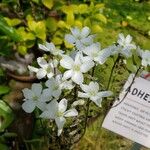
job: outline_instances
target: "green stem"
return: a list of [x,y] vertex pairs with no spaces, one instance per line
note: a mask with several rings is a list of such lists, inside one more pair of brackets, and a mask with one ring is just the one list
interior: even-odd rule
[[136,77],[137,77],[137,75],[139,72],[141,68],[141,67],[140,65],[136,72],[133,78],[131,83],[127,89],[128,89],[124,96],[120,101],[120,102],[113,106],[111,107],[113,108],[117,106],[124,101],[124,100],[130,91],[131,88],[134,82]]
[[120,58],[120,56],[118,55],[116,60],[115,61],[111,70],[110,75],[108,81],[107,87],[106,90],[108,90],[110,86],[111,81],[113,72],[116,66],[116,65]]
[[[84,129],[83,133],[77,141],[78,142],[85,134],[88,122],[88,115],[89,111],[90,103],[91,102],[89,98],[86,105],[85,119],[85,120],[84,124],[85,122],[84,126],[83,130]],[[92,70],[91,74],[92,78],[94,76],[95,68],[97,66],[94,66]]]

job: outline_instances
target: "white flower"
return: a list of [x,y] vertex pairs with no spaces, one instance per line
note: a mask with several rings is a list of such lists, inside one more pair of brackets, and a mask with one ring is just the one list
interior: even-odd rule
[[52,42],[50,43],[46,42],[45,45],[39,44],[39,48],[45,51],[51,52],[53,55],[61,55],[65,52],[61,50],[55,47],[55,46]]
[[88,98],[94,102],[97,106],[101,107],[102,98],[105,97],[107,97],[113,94],[112,93],[111,91],[105,91],[99,92],[99,86],[97,82],[90,82],[89,85],[85,85],[85,84],[80,85],[81,89],[85,92],[84,93],[82,92],[78,92],[78,96],[84,98]]
[[66,55],[64,55],[60,62],[60,65],[65,68],[69,70],[65,72],[63,77],[64,79],[68,79],[71,78],[73,82],[74,81],[77,84],[81,84],[83,81],[84,80],[83,75],[82,73],[86,73],[88,71],[94,66],[94,62],[90,60],[85,61],[83,62],[81,58],[81,56],[78,52],[75,57],[75,60],[74,60],[70,57]]
[[73,34],[68,34],[65,36],[65,40],[70,43],[76,46],[78,50],[80,50],[86,47],[87,46],[91,45],[93,42],[93,37],[95,36],[91,35],[89,35],[90,33],[90,29],[88,27],[84,27],[81,31],[79,28],[75,27],[76,28],[71,28],[71,33]]
[[142,57],[142,65],[146,67],[149,65],[150,67],[150,51],[148,50],[147,50],[143,52]]
[[61,92],[60,84],[58,80],[52,77],[51,79],[47,80],[45,84],[47,88],[43,90],[44,95],[48,95],[51,94],[51,96],[52,96],[57,99],[58,99],[61,94],[62,90]]
[[122,48],[122,46],[118,45],[111,45],[113,46],[109,46],[109,47],[105,49],[107,54],[111,55],[109,56],[117,54],[121,54],[126,57],[127,57],[127,58],[132,56],[132,54],[131,49],[126,48]]
[[[83,52],[84,53],[90,57],[90,58],[96,62],[101,63],[99,64],[103,64],[106,60],[107,59],[106,55],[106,51],[105,50],[101,50],[100,45],[100,43],[93,43],[93,44],[87,47],[82,50]],[[108,57],[110,56],[109,54]]]
[[56,76],[56,79],[59,84],[60,88],[62,89],[66,89],[70,90],[74,88],[75,84],[74,86],[71,80],[67,80],[63,78],[62,74],[60,74]]
[[46,103],[44,102],[49,101],[49,100],[48,96],[47,98],[43,95],[42,94],[42,86],[43,85],[39,84],[34,83],[34,85],[33,83],[31,89],[26,88],[24,89],[23,90],[23,94],[25,98],[24,101],[26,101],[22,104],[22,108],[23,108],[25,112],[30,113],[34,111],[32,110],[34,110],[36,106],[40,109],[43,110],[45,109]]
[[59,103],[55,100],[51,101],[46,107],[47,108],[40,116],[40,117],[48,119],[54,119],[58,128],[58,135],[59,137],[62,132],[63,128],[63,127],[66,121],[65,117],[73,117],[78,115],[78,113],[76,109],[74,108],[70,109],[66,111],[67,107],[67,102],[69,102],[65,99],[62,99]]
[[129,35],[128,34],[126,38],[122,33],[120,33],[118,39],[117,44],[118,42],[118,49],[119,51],[117,52],[121,51],[119,52],[127,57],[130,57],[132,54],[131,50],[136,48],[136,46],[135,45],[131,43],[132,39],[133,38]]
[[141,62],[143,66],[148,67],[146,66],[150,65],[150,51],[148,50],[143,51],[142,48],[141,50],[139,46],[137,49],[137,51],[138,55],[142,58],[142,62]]
[[56,64],[56,60],[54,61],[50,60],[48,63],[43,57],[38,57],[40,58],[37,58],[38,65],[42,68],[36,68],[32,66],[29,65],[28,68],[31,72],[35,72],[38,79],[41,79],[45,77],[46,75],[49,79],[50,78],[54,76],[54,67],[55,69],[57,62]]

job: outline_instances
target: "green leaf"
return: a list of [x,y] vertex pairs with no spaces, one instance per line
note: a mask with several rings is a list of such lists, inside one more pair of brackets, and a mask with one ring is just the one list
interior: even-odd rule
[[0,88],[0,95],[8,93],[10,90],[11,89],[7,86],[5,86],[1,85]]
[[6,17],[3,19],[5,19],[9,26],[15,26],[20,24],[21,22],[21,20],[16,18],[12,19]]
[[46,37],[46,29],[45,22],[43,21],[39,21],[37,22],[33,20],[29,19],[28,22],[28,26],[30,30],[34,32],[35,36],[36,36],[42,40],[45,41]]
[[14,41],[18,41],[17,42],[21,40],[21,37],[19,36],[14,28],[9,26],[2,16],[0,16],[0,31],[1,31],[9,37]]
[[19,45],[17,50],[18,50],[19,53],[23,55],[27,54],[27,47],[23,45]]
[[6,146],[8,145],[5,145],[1,143],[0,144],[0,149],[3,150],[8,150],[10,149]]
[[62,29],[64,28],[69,29],[71,28],[68,26],[70,25],[66,24],[66,22],[62,21],[61,19],[59,22],[58,20],[57,26]]
[[83,26],[81,21],[79,20],[75,20],[75,21],[74,25],[80,28],[82,28],[82,26]]
[[95,24],[96,25],[92,25],[92,32],[95,33],[102,32],[103,30],[99,25]]
[[74,23],[74,16],[73,12],[71,12],[67,14],[67,20],[66,18],[67,25],[68,23],[71,27]]
[[51,17],[49,17],[46,21],[46,25],[50,32],[52,32],[56,31],[57,27],[57,23],[56,19],[55,19]]
[[107,20],[105,16],[101,14],[95,14],[94,17],[96,19],[100,21],[101,21],[106,24],[107,22]]
[[63,43],[63,42],[62,38],[58,37],[54,37],[52,40],[52,41],[55,45],[59,45]]
[[87,17],[84,21],[84,26],[92,27],[91,26],[91,21],[89,17]]
[[126,61],[126,66],[128,70],[132,72],[136,72],[137,68],[136,65],[133,64],[133,61],[132,56],[130,59],[129,57]]
[[100,4],[96,4],[95,7],[98,9],[104,8],[105,5],[102,3],[98,3]]
[[0,131],[2,131],[9,126],[12,121],[13,121],[14,117],[14,115],[11,109],[10,108],[4,101],[0,100]]
[[24,27],[20,27],[20,28],[16,30],[19,35],[21,36],[23,41],[31,40],[35,40],[35,38],[34,34],[30,32],[26,32]]
[[48,8],[51,9],[52,8],[54,4],[53,0],[42,0],[43,5]]
[[80,4],[78,7],[78,11],[81,15],[82,14],[88,13],[88,5],[86,4]]

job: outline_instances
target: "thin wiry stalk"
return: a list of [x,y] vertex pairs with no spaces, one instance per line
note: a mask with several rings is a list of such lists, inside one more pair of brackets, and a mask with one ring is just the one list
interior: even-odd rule
[[118,55],[116,60],[115,61],[111,70],[110,75],[108,81],[108,83],[106,89],[107,91],[109,89],[112,77],[114,70],[116,66],[117,62],[119,62],[120,56]]

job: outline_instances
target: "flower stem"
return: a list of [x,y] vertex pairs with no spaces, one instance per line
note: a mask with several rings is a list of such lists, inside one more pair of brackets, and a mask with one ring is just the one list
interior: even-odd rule
[[116,66],[116,65],[120,58],[120,56],[118,55],[114,63],[110,73],[109,80],[108,78],[108,83],[106,89],[107,91],[109,89],[112,77],[113,72]]
[[124,96],[120,101],[120,102],[113,106],[112,107],[112,108],[117,106],[124,101],[124,100],[130,91],[131,88],[134,82],[136,77],[137,77],[137,75],[139,72],[141,68],[141,67],[140,65],[136,72],[133,78],[131,83],[127,89],[127,91]]

